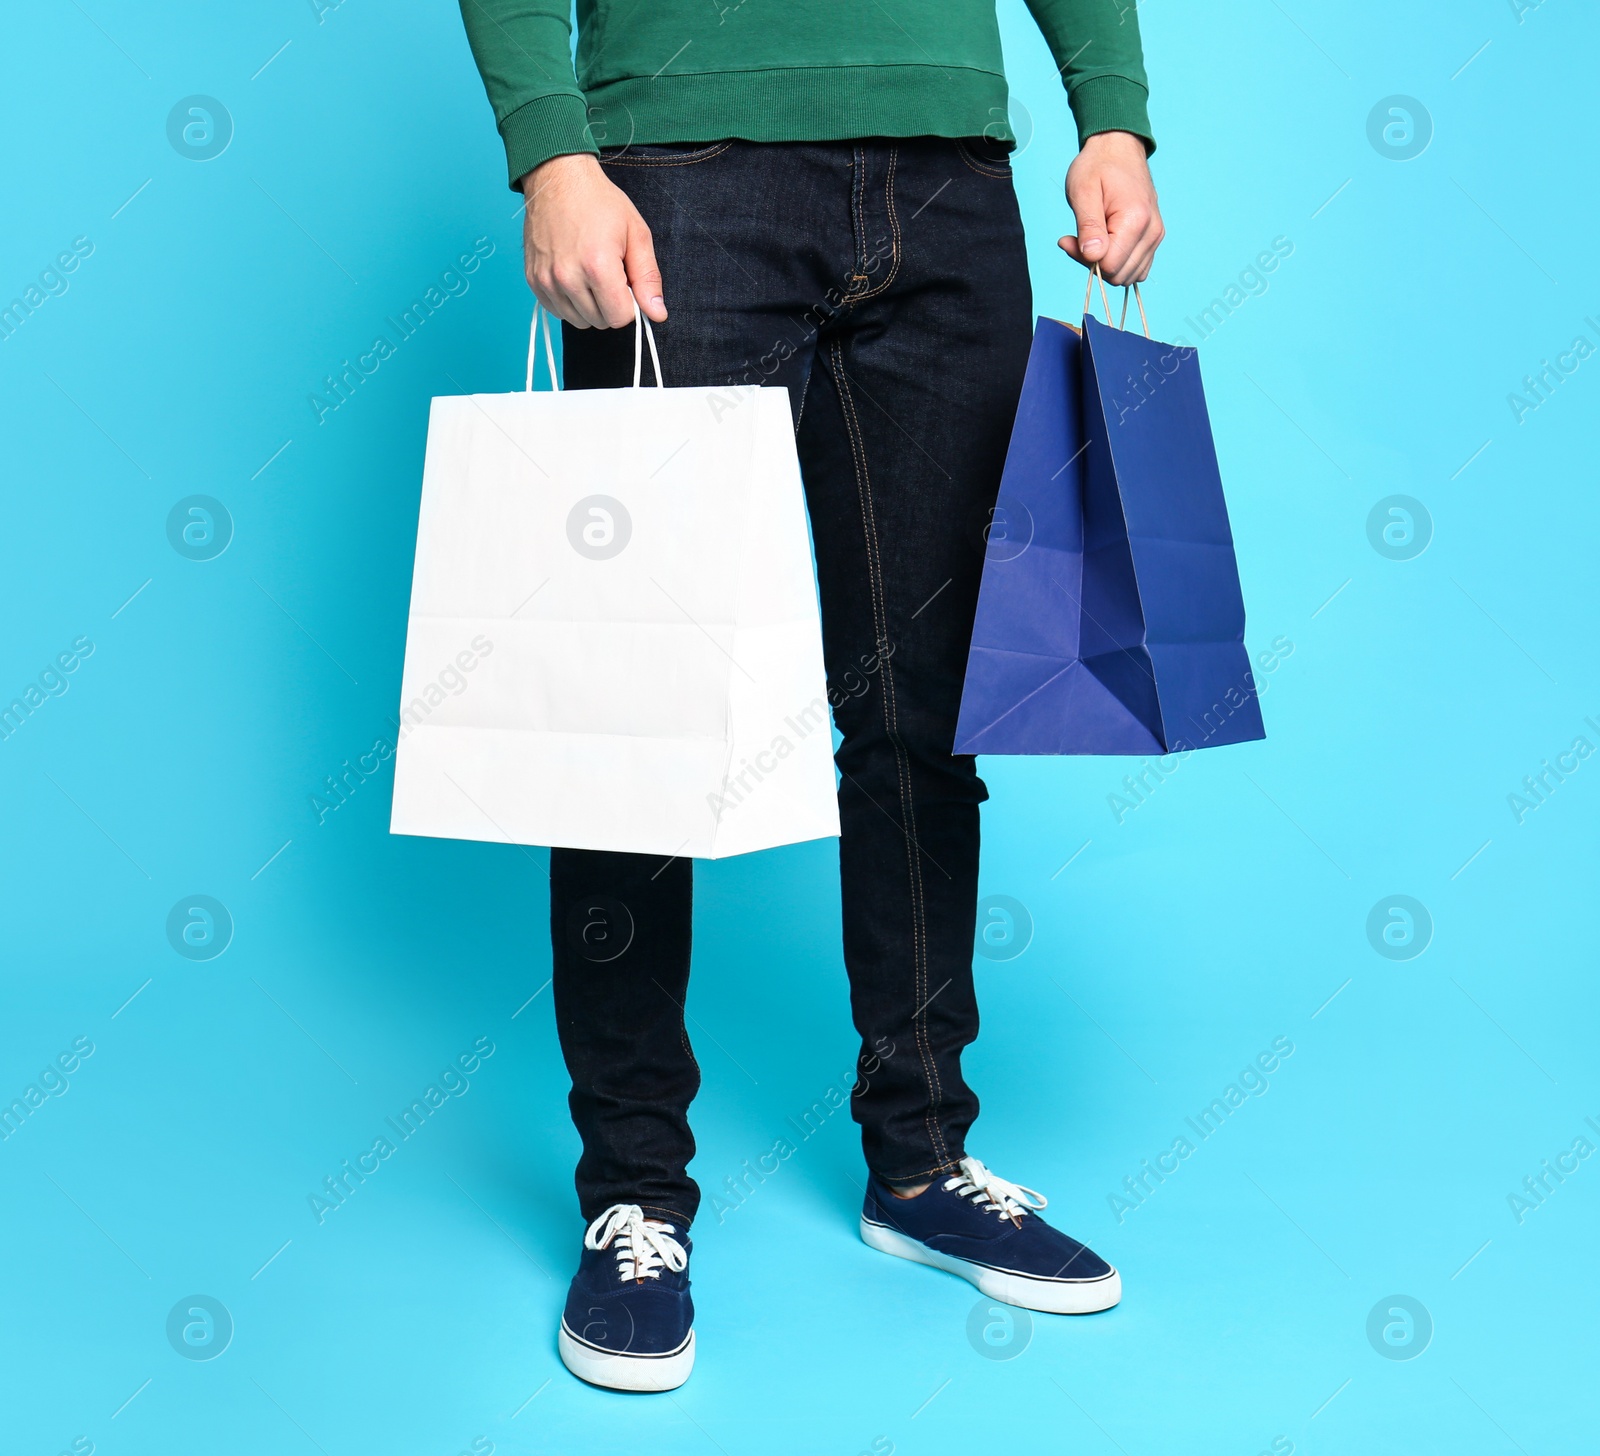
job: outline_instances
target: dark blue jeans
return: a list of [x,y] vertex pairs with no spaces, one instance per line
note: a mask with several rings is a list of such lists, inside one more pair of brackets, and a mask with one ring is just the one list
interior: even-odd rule
[[[789,390],[816,551],[830,703],[843,742],[838,750],[843,943],[863,1072],[851,1101],[871,1170],[890,1181],[922,1178],[954,1166],[979,1107],[960,1070],[961,1053],[979,1030],[972,971],[982,785],[973,758],[951,753],[986,539],[1032,334],[1031,302],[1023,235],[1005,151],[987,142],[924,138],[830,143],[645,146],[602,155],[607,175],[631,197],[652,230],[671,318],[655,330],[668,386],[781,385]],[[575,1178],[585,1218],[620,1200],[693,1219],[700,1193],[685,1169],[695,1149],[686,1114],[700,1080],[682,1014],[690,967],[692,865],[688,860],[556,849],[550,863],[555,1007],[583,1152]],[[566,330],[563,334],[568,388],[617,387],[632,382],[633,330]]]

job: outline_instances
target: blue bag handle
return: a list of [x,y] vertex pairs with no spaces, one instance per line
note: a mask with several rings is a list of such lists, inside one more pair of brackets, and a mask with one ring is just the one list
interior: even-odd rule
[[[1087,314],[1091,312],[1092,293],[1095,282],[1099,282],[1108,327],[1111,322],[1111,309],[1103,278],[1098,263],[1091,265],[1089,277],[1086,283],[1086,294],[1083,312]],[[1130,291],[1137,303],[1145,337],[1150,338],[1149,326],[1137,281],[1129,287],[1125,287],[1121,318],[1116,327],[1126,329]]]

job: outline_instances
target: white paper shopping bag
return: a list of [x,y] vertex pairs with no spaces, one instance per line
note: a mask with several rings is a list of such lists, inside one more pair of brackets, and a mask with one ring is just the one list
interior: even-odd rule
[[532,392],[533,338],[525,391],[432,400],[404,670],[392,833],[698,857],[720,857],[839,833],[831,736],[814,577],[787,394],[781,387],[667,388],[640,388],[640,318],[632,389]]

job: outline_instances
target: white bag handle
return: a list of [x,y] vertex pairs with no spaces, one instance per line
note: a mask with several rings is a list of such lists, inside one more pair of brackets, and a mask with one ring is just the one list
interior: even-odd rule
[[650,353],[655,374],[657,388],[665,388],[655,340],[648,319],[644,317],[635,298],[634,307],[636,330],[633,387],[639,389],[641,382],[642,358],[642,344],[644,338],[648,337]]
[[532,392],[535,365],[537,336],[540,319],[543,314],[545,348],[552,389],[558,391],[561,387],[555,364],[551,339],[548,310],[543,310],[536,297],[530,329],[530,336],[525,383],[525,392]]
[[[546,358],[553,390],[559,391],[561,387],[553,354],[548,310],[543,309],[536,298],[531,324],[524,392],[532,392],[540,321],[542,316]],[[659,357],[651,326],[634,299],[635,327],[635,354],[632,387],[637,388],[641,386],[643,340],[648,337],[651,360],[654,368],[657,388],[665,388]]]

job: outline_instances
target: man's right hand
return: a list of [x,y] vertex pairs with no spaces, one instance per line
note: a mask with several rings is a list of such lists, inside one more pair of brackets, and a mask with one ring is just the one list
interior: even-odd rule
[[594,155],[578,154],[551,158],[520,179],[526,201],[524,235],[526,277],[539,302],[560,318],[578,328],[614,328],[633,323],[633,298],[651,322],[664,322],[668,316],[649,229],[630,199],[607,178]]

